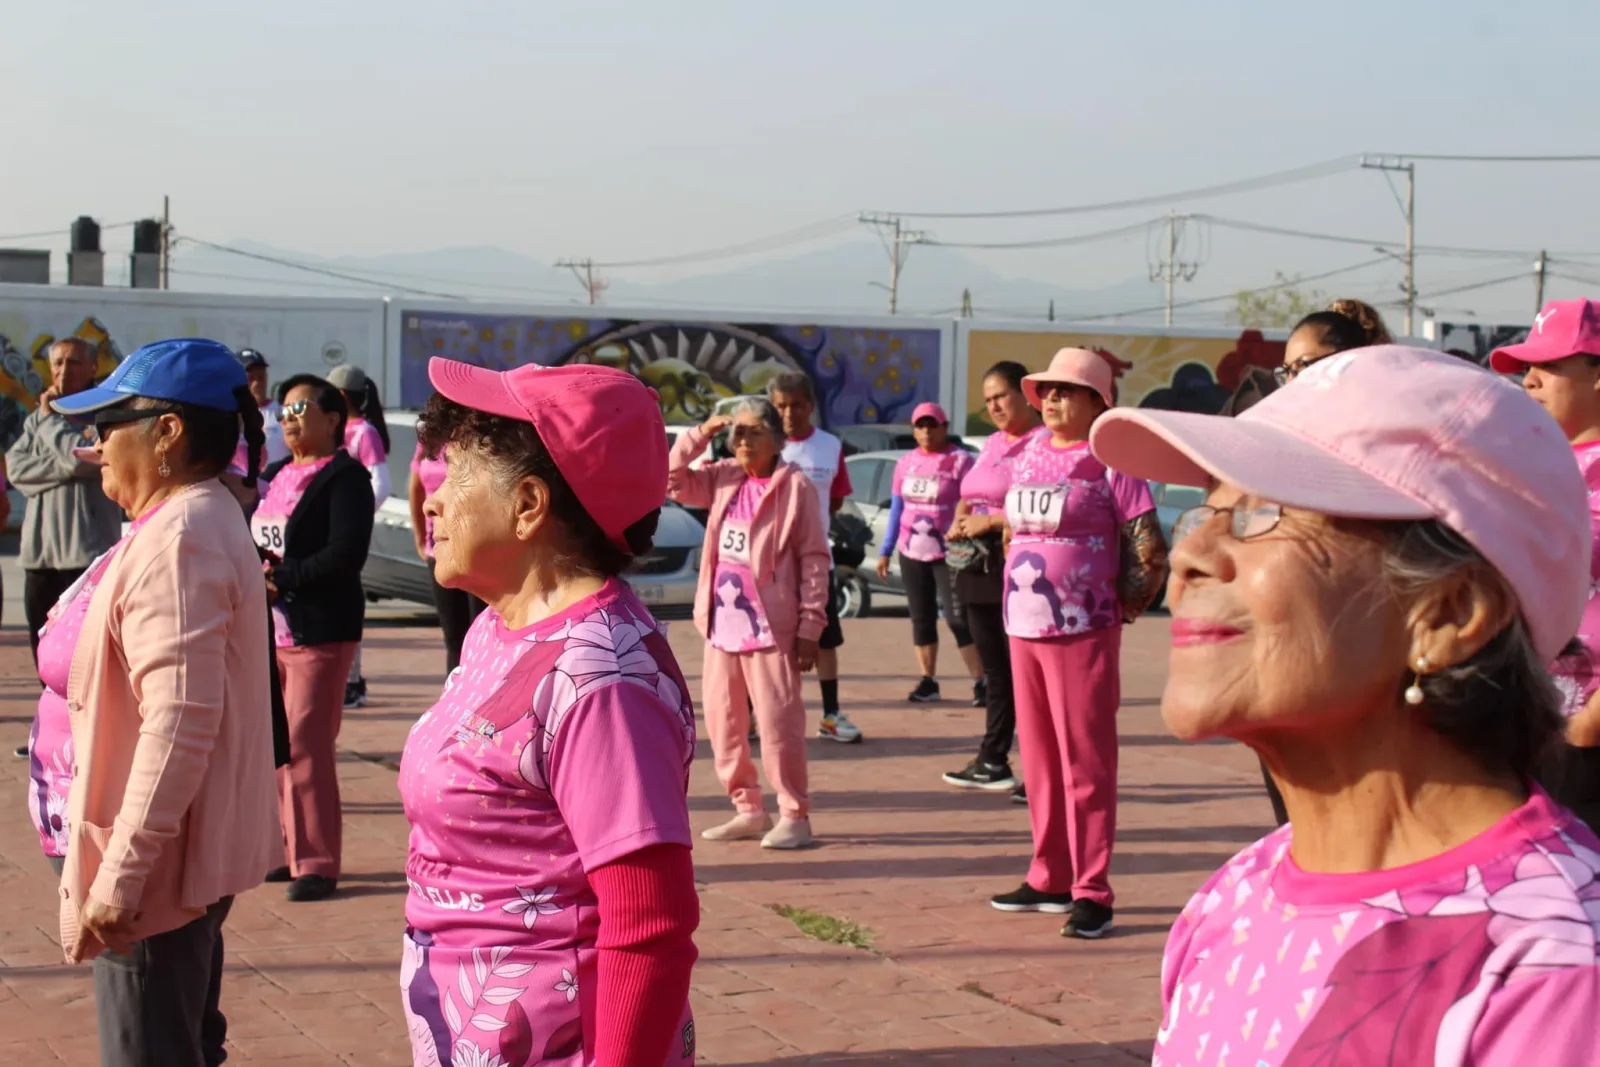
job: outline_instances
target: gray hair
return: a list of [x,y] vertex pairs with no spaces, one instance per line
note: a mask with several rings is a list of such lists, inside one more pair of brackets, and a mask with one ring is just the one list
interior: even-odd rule
[[781,416],[771,401],[764,397],[756,396],[749,396],[741,399],[732,412],[732,417],[747,413],[753,414],[758,418],[780,447],[785,443],[786,437]]
[[[1468,660],[1432,672],[1419,680],[1425,698],[1421,709],[1429,727],[1488,770],[1515,773],[1525,780],[1535,775],[1549,747],[1563,733],[1562,697],[1535,646],[1529,629],[1520,612],[1511,623]],[[1395,533],[1385,552],[1384,576],[1392,592],[1403,600],[1413,599],[1431,586],[1473,567],[1515,601],[1515,595],[1504,578],[1458,533],[1439,522],[1431,521],[1390,524]]]
[[802,393],[813,406],[816,401],[814,387],[809,376],[799,371],[785,371],[772,378],[768,386],[768,398],[774,397],[779,393]]

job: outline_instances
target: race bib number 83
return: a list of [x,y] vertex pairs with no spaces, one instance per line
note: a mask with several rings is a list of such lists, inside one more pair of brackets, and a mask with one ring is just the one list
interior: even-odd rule
[[940,491],[940,478],[936,476],[911,476],[903,479],[901,496],[906,502],[921,504],[937,504]]
[[1011,487],[1006,496],[1006,517],[1016,534],[1048,535],[1056,533],[1060,526],[1067,493],[1067,485],[1024,484]]

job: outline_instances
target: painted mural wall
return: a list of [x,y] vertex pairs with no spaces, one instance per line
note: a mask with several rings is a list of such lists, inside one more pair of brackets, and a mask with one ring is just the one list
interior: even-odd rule
[[425,369],[429,357],[445,357],[501,370],[530,363],[548,367],[583,362],[617,367],[637,374],[659,392],[664,417],[670,425],[702,422],[721,398],[763,392],[774,375],[794,369],[810,375],[818,397],[818,420],[823,426],[907,422],[917,403],[939,399],[941,347],[949,332],[933,326],[893,328],[833,323],[787,324],[716,321],[675,321],[597,316],[463,313],[457,310],[400,310],[399,315],[400,404],[419,408],[432,392]]
[[984,434],[993,430],[982,405],[982,378],[989,367],[1005,359],[1023,364],[1031,373],[1045,368],[1056,351],[1066,346],[1099,350],[1113,368],[1120,405],[1209,413],[1216,413],[1240,381],[1240,375],[1246,366],[1274,367],[1282,363],[1285,341],[1267,339],[1260,330],[1245,330],[1233,337],[1061,331],[1011,331],[974,328],[966,332],[966,434]]

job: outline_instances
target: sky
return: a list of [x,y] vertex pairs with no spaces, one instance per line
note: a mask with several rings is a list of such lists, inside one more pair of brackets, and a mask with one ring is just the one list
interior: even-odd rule
[[[1077,205],[1172,192],[1292,169],[1354,153],[1600,153],[1594,91],[1600,8],[1594,1],[1352,0],[1339,4],[889,0],[780,5],[749,0],[588,0],[584,4],[276,1],[273,5],[184,2],[33,4],[4,0],[5,89],[0,90],[0,238],[56,228],[85,213],[111,224],[157,213],[168,194],[178,234],[218,242],[252,240],[313,257],[367,256],[491,245],[548,263],[562,256],[629,261],[696,252],[811,227],[819,240],[773,248],[763,256],[610,272],[642,283],[731,268],[863,237],[855,212],[977,211]],[[1533,310],[1532,251],[1572,255],[1551,271],[1600,280],[1600,165],[1417,163],[1417,242],[1505,250],[1502,257],[1419,256],[1420,294],[1521,274],[1522,278],[1434,300],[1444,316],[1525,322]],[[1094,232],[1188,211],[1255,223],[1403,243],[1404,219],[1383,173],[1350,168],[1326,178],[1241,195],[1113,212],[1007,221],[907,220],[945,242],[1002,243]],[[1314,284],[1330,292],[1393,300],[1402,270],[1366,245],[1289,239],[1190,221],[1183,255],[1199,263],[1180,300],[1383,260]],[[1056,249],[964,251],[990,271],[1084,290],[1148,278],[1152,234],[1138,228],[1118,239]],[[1549,296],[1600,290],[1553,276]],[[129,230],[108,231],[107,251],[127,250]],[[65,249],[64,238],[0,242]]]

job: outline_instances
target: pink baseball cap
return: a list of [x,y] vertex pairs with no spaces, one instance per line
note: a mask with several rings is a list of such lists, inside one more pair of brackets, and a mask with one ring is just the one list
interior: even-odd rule
[[1092,451],[1107,465],[1135,477],[1205,487],[1215,478],[1273,502],[1334,516],[1382,520],[1437,520],[1461,535],[1491,563],[1514,589],[1538,652],[1553,660],[1578,629],[1589,591],[1591,533],[1587,488],[1562,430],[1518,385],[1448,354],[1393,345],[1348,351],[1318,362],[1236,418],[1148,409],[1116,409],[1097,419],[1090,436]]
[[1114,406],[1114,376],[1110,364],[1098,353],[1091,350],[1078,348],[1063,348],[1054,355],[1048,368],[1044,371],[1026,375],[1023,379],[1023,392],[1029,403],[1036,408],[1041,407],[1037,384],[1051,382],[1078,385],[1095,391],[1103,400],[1108,408]]
[[932,402],[923,402],[914,409],[911,420],[913,426],[923,418],[931,418],[944,425],[949,425],[949,419],[945,411],[939,404]]
[[1490,359],[1492,369],[1503,374],[1516,374],[1524,365],[1546,363],[1578,354],[1600,355],[1600,303],[1586,298],[1549,302],[1536,317],[1527,337],[1523,342],[1499,348],[1492,352]]
[[533,424],[554,463],[588,513],[616,546],[630,552],[624,534],[627,528],[664,504],[667,486],[667,447],[664,423],[656,393],[636,377],[618,369],[595,365],[544,367],[528,363],[503,373],[444,358],[431,358],[428,367],[430,382],[445,398],[472,409]]

